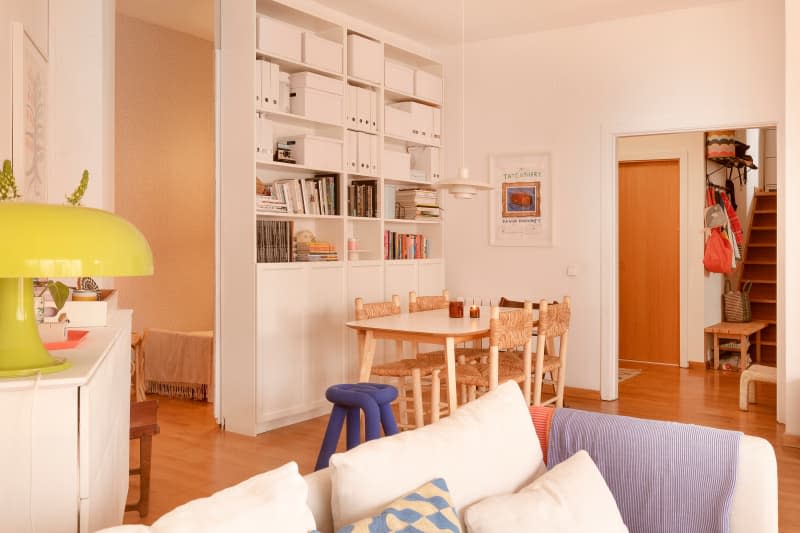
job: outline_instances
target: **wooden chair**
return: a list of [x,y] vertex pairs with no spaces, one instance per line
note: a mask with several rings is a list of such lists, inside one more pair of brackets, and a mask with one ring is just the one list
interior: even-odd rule
[[[429,377],[431,381],[431,406],[440,406],[441,371],[444,367],[444,362],[429,361],[412,358],[402,358],[402,341],[396,341],[396,352],[401,358],[395,361],[373,365],[371,371],[372,375],[381,377],[398,379],[398,406],[400,422],[397,426],[401,429],[410,429],[423,426],[425,413],[422,397],[422,377]],[[361,320],[397,314],[401,313],[399,296],[393,295],[390,302],[364,303],[362,298],[355,298],[355,320]],[[408,416],[408,398],[406,381],[410,377],[412,381],[412,402],[414,417],[413,424],[409,423]],[[440,409],[431,408],[430,417],[431,422],[439,421]]]
[[[531,305],[529,301],[523,309],[500,312],[499,307],[491,307],[489,352],[488,363],[480,362],[472,364],[456,364],[456,384],[468,387],[467,402],[476,399],[479,390],[493,390],[501,382],[512,380],[524,384],[523,390],[526,401],[530,402],[531,380],[531,329],[533,325]],[[522,365],[506,364],[501,361],[501,350],[513,350],[519,347],[523,348]]]
[[[537,406],[555,403],[557,407],[563,407],[566,372],[568,340],[568,333],[571,315],[570,298],[565,296],[560,303],[549,303],[544,300],[540,301],[537,345],[533,379],[534,383],[533,404]],[[546,372],[550,372],[555,382],[555,396],[545,402],[541,401],[543,377]],[[553,347],[555,338],[559,339],[557,353]],[[551,346],[546,354],[545,345]]]
[[[501,297],[498,304],[499,307],[516,308],[523,308],[525,302],[521,300],[513,300],[505,297]],[[552,338],[547,340],[545,346],[545,354],[552,353],[554,348]],[[544,382],[553,386],[554,395],[556,392],[556,382],[554,378]],[[540,302],[531,302],[532,309],[538,311],[540,307]],[[514,364],[513,358],[506,358],[505,361],[508,364]],[[537,337],[537,327],[534,327],[532,333],[533,337]],[[515,362],[518,364],[522,364],[521,357],[519,357],[519,361]],[[501,354],[501,363],[503,360],[503,354]],[[557,300],[551,303],[558,304]]]
[[143,336],[136,332],[131,332],[131,349],[133,353],[133,358],[131,367],[131,371],[134,382],[135,397],[137,402],[145,401],[146,397],[144,381],[144,356],[142,350]]
[[139,440],[139,467],[129,469],[130,475],[140,475],[140,483],[139,500],[125,506],[125,511],[138,511],[140,517],[146,516],[149,509],[149,496],[151,465],[152,443],[152,437],[160,432],[160,428],[157,422],[157,413],[158,403],[155,399],[138,402],[132,402],[130,408],[130,427],[129,436],[130,440]]

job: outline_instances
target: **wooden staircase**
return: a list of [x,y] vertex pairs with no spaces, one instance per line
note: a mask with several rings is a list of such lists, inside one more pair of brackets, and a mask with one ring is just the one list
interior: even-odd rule
[[765,322],[769,325],[762,332],[761,341],[762,364],[776,365],[777,357],[776,331],[777,303],[777,192],[755,192],[746,238],[742,265],[737,273],[738,286],[748,280],[752,282],[750,296],[752,319]]

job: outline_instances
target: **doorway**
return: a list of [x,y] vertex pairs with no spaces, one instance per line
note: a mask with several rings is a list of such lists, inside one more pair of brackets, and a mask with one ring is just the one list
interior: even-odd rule
[[658,160],[620,162],[618,167],[619,185],[618,209],[619,247],[618,275],[619,285],[619,360],[680,365],[680,161],[676,159]]

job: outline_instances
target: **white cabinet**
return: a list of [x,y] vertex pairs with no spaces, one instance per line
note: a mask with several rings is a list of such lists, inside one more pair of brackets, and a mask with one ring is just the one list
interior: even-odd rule
[[129,478],[130,341],[131,311],[115,311],[107,327],[93,328],[78,348],[62,352],[72,363],[72,367],[59,373],[43,375],[37,383],[33,378],[0,380],[0,415],[9,423],[0,443],[0,468],[4,474],[0,486],[0,521],[3,531],[26,532],[31,530],[53,532],[89,532],[122,523]]
[[324,396],[327,386],[344,381],[345,361],[344,340],[346,315],[344,303],[344,268],[340,264],[322,265],[303,263],[290,263],[279,265],[259,265],[257,275],[257,358],[256,367],[258,398],[257,409],[257,428],[260,432],[322,414],[331,408]]

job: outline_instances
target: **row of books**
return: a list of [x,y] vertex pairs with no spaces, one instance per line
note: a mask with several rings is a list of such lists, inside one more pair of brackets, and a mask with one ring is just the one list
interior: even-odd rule
[[397,218],[413,220],[426,219],[438,219],[440,215],[437,192],[432,189],[414,188],[416,189],[402,189],[397,191],[395,195],[396,197]]
[[289,262],[293,261],[293,231],[294,225],[293,221],[263,220],[256,220],[256,250],[257,262],[262,263]]
[[322,215],[339,215],[338,196],[338,175],[319,175],[315,177],[291,179],[285,179],[266,184],[257,179],[256,213],[288,213]]
[[314,261],[337,261],[338,257],[337,252],[333,244],[325,242],[308,242],[306,243],[297,243],[295,251],[295,260],[299,262]]
[[426,259],[430,257],[430,242],[423,234],[408,234],[393,232],[388,230],[384,232],[384,259],[388,260],[397,259]]
[[378,185],[377,180],[361,180],[351,182],[348,188],[348,196],[349,216],[378,218],[378,208],[377,193]]

